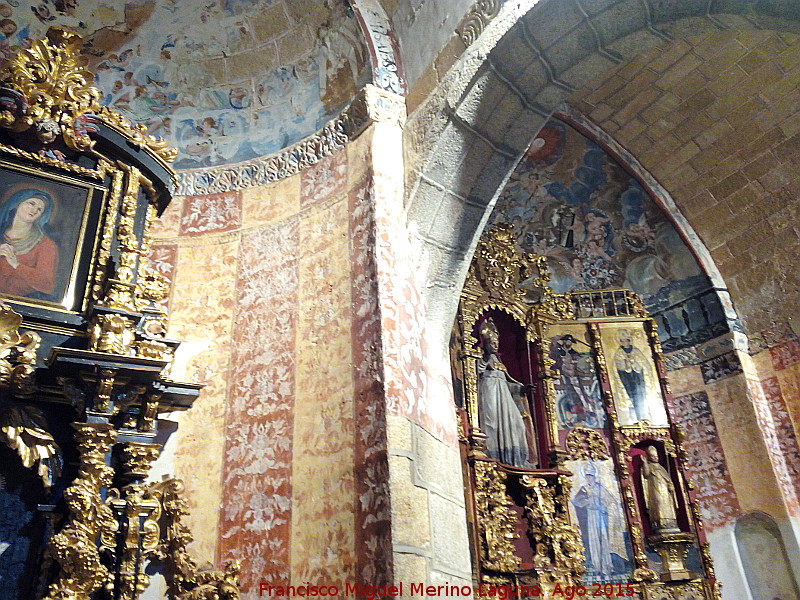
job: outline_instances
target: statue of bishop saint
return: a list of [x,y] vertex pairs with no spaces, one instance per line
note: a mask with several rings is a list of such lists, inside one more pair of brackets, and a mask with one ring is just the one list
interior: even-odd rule
[[641,470],[641,481],[647,513],[653,532],[679,531],[676,514],[677,502],[674,486],[670,474],[659,462],[658,452],[655,446],[647,446],[647,459],[643,462]]

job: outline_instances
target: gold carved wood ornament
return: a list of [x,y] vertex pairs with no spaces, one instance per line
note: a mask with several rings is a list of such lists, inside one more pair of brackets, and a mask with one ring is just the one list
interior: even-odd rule
[[609,458],[608,448],[604,439],[596,430],[582,426],[577,426],[570,429],[567,436],[566,443],[567,451],[572,458],[576,459],[597,460],[601,460]]
[[101,91],[93,86],[94,76],[86,67],[87,59],[79,53],[83,40],[75,33],[55,27],[48,30],[47,39],[32,41],[30,48],[20,49],[9,61],[0,76],[4,86],[20,95],[13,98],[15,109],[8,108],[0,112],[0,126],[19,133],[33,128],[41,141],[52,141],[53,136],[61,136],[69,147],[82,153],[91,150],[93,143],[82,127],[82,120],[92,115],[98,115],[110,126],[124,135],[135,145],[148,148],[164,165],[174,161],[178,149],[169,148],[166,141],[147,135],[145,126],[132,123],[120,114],[106,107],[100,106]]
[[481,530],[483,563],[487,568],[498,571],[515,571],[519,565],[519,559],[515,554],[513,542],[517,537],[515,530],[516,514],[511,507],[512,503],[507,494],[505,485],[506,475],[494,462],[478,460],[474,462],[476,507]]
[[[592,532],[579,531],[579,516],[570,512],[572,476],[567,466],[572,461],[607,461],[612,464],[631,552],[627,582],[644,598],[684,599],[686,593],[696,593],[696,598],[718,598],[719,586],[714,577],[698,506],[685,482],[686,458],[679,430],[666,419],[638,420],[622,427],[615,400],[617,365],[604,354],[603,332],[632,327],[642,328],[642,346],[649,347],[659,382],[648,388],[648,401],[660,394],[664,407],[670,397],[656,328],[637,293],[625,289],[584,290],[557,296],[550,287],[547,258],[521,252],[509,224],[500,224],[485,232],[480,239],[461,296],[452,354],[459,363],[454,371],[462,387],[470,435],[462,437],[466,465],[474,470],[474,478],[467,490],[467,503],[475,506],[476,531],[476,571],[479,581],[519,585],[525,576],[533,578],[549,598],[556,582],[564,585],[594,582],[597,574],[587,573],[582,538],[591,539]],[[525,352],[524,356],[508,356],[507,365],[529,362],[533,391],[532,403],[541,460],[538,470],[513,467],[485,459],[485,437],[478,427],[478,371],[475,363],[480,357],[478,324],[504,312],[504,317],[493,322],[505,324],[493,335],[504,336],[503,327],[512,322],[525,332],[525,339],[504,347],[503,353]],[[631,460],[631,449],[650,439],[677,459],[679,473],[675,486],[691,512],[692,532],[674,532],[689,536],[700,550],[705,572],[694,575],[701,581],[688,581],[677,558],[669,565],[653,570],[645,550],[644,515],[640,514]],[[579,425],[568,429],[557,420],[559,373],[550,354],[554,335],[571,327],[584,331],[595,364],[597,393],[607,416],[604,430]],[[525,550],[525,564],[514,551],[529,542],[531,551]],[[672,558],[681,539],[675,539],[668,549]],[[526,529],[527,540],[517,538],[515,533]]]
[[[88,600],[101,597],[137,600],[150,584],[145,562],[164,563],[171,600],[238,600],[238,561],[218,570],[198,566],[186,548],[194,540],[184,521],[187,510],[180,480],[144,483],[162,447],[157,439],[160,411],[189,409],[201,386],[169,379],[169,363],[180,342],[167,339],[166,280],[146,267],[155,217],[167,205],[175,176],[170,164],[178,151],[146,133],[146,128],[99,104],[101,96],[81,51],[82,41],[76,34],[54,27],[43,40],[32,40],[28,48],[16,49],[0,73],[0,152],[2,167],[43,185],[75,186],[87,189],[69,283],[75,299],[58,303],[27,296],[11,296],[9,301],[20,313],[0,302],[0,440],[15,450],[26,467],[36,468],[55,508],[45,517],[48,523],[36,595],[44,600]],[[78,459],[77,476],[53,486],[63,460],[45,417],[71,415],[73,436],[63,436]],[[63,503],[57,494],[63,488]]]

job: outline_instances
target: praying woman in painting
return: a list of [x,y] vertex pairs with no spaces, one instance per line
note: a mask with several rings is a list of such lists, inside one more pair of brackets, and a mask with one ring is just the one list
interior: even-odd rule
[[480,429],[487,437],[488,456],[508,465],[525,468],[531,468],[525,427],[520,406],[515,399],[523,396],[527,387],[509,376],[505,366],[497,355],[499,344],[499,333],[492,319],[487,319],[481,327],[481,337],[483,341],[483,356],[476,362],[479,380],[478,396]]
[[0,207],[0,293],[23,297],[28,296],[47,297],[54,293],[58,253],[56,244],[43,230],[52,215],[54,204],[52,197],[44,191],[33,189],[24,189],[16,192]]

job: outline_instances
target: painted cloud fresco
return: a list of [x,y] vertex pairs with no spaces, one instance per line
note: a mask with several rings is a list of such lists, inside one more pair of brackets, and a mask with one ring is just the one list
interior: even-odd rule
[[176,168],[195,168],[238,162],[277,151],[319,130],[369,78],[369,58],[356,21],[343,0],[329,0],[312,4],[295,0],[130,0],[124,3],[113,0],[41,0],[31,3],[14,0],[0,0],[0,57],[7,58],[11,46],[24,46],[28,38],[43,37],[50,25],[64,25],[83,35],[98,87],[104,92],[103,103],[116,109],[134,121],[146,124],[151,134],[164,137],[179,150]]
[[552,276],[551,285],[557,293],[614,287],[629,287],[640,295],[651,310],[665,301],[680,301],[709,286],[695,259],[675,229],[637,181],[595,143],[561,121],[551,120],[543,128],[510,178],[497,203],[489,224],[507,222],[513,225],[519,246],[522,250],[546,256]]

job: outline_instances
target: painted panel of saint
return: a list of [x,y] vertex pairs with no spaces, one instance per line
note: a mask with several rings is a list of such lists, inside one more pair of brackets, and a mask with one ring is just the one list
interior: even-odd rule
[[648,421],[654,425],[668,425],[668,419],[651,350],[649,346],[642,322],[603,324],[601,328],[601,338],[618,418],[621,425],[630,425],[643,421]]
[[68,308],[72,306],[73,280],[89,208],[90,190],[80,186],[0,167],[0,294],[5,295],[60,304]]
[[566,462],[566,468],[573,472],[572,496],[569,508],[573,521],[577,523],[581,533],[586,560],[586,571],[583,579],[584,583],[623,583],[628,581],[634,567],[632,562],[630,538],[612,462],[608,460],[573,460]]
[[550,357],[561,375],[554,385],[558,429],[566,430],[579,425],[599,429],[605,427],[605,413],[602,403],[600,386],[595,367],[594,351],[588,342],[586,326],[582,324],[560,325],[556,328],[557,334],[550,336]]

